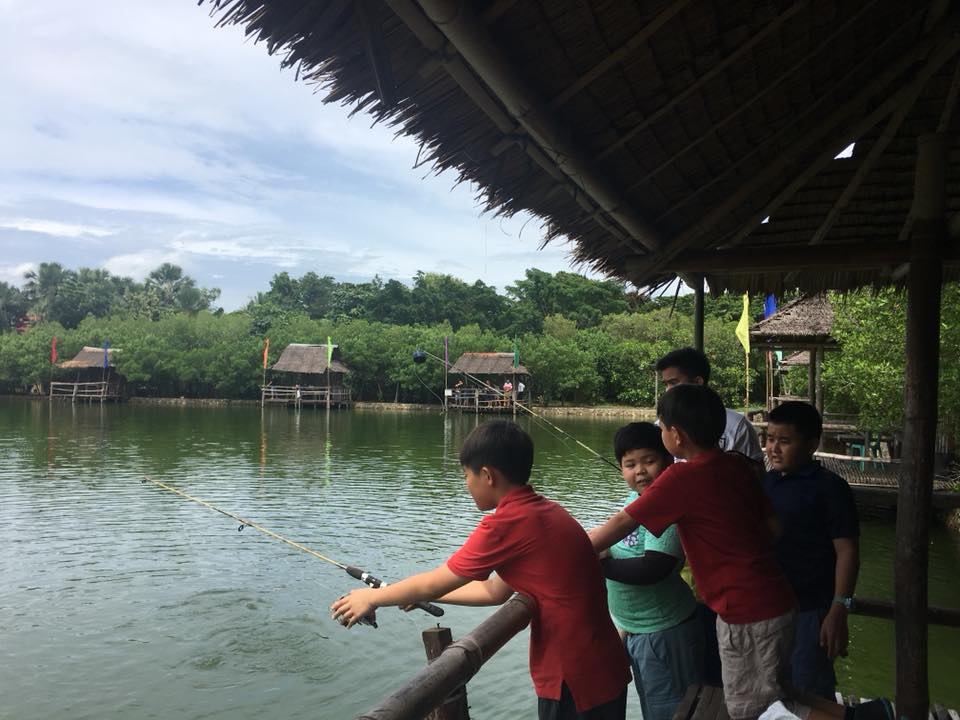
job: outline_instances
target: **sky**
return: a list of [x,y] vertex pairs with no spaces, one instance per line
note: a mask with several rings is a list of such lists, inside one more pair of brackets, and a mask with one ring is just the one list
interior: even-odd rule
[[551,272],[571,269],[568,243],[554,242],[541,251],[540,220],[522,214],[506,220],[481,213],[474,186],[457,184],[453,172],[436,175],[427,167],[414,168],[419,145],[362,114],[349,118],[349,108],[324,104],[316,87],[301,82],[236,27],[215,28],[207,4],[198,7],[195,0],[99,0],[93,4],[66,0],[0,0],[0,275],[0,280],[22,286],[23,274],[43,262],[58,262],[68,268],[97,267],[140,280],[163,262],[178,264],[202,286],[222,289],[219,305],[230,311],[242,306],[279,271],[298,277],[309,271],[349,282],[366,282],[376,275],[409,283],[417,271],[449,273],[470,282],[480,279],[502,291],[532,266]]

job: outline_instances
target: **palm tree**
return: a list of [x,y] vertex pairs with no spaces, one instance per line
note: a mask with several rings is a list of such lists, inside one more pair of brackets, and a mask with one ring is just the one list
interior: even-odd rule
[[24,274],[25,281],[24,292],[30,303],[32,311],[42,320],[46,320],[48,315],[53,308],[57,297],[71,273],[63,268],[59,263],[41,263],[37,270],[30,270]]

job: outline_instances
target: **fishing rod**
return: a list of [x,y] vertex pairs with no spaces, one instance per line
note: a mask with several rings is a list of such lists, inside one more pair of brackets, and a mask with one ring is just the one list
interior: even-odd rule
[[[287,538],[256,523],[224,510],[202,499],[193,496],[179,489],[145,475],[142,483],[149,482],[159,487],[228,517],[240,523],[238,533],[246,527],[250,527],[270,537],[285,543],[345,571],[352,577],[375,589],[389,585],[366,571],[356,567],[339,562],[301,544]],[[437,617],[444,616],[444,609],[432,603],[426,602],[418,602],[411,605]],[[374,615],[372,614],[363,618],[360,622],[376,628],[377,624]]]
[[[619,472],[621,470],[619,466],[610,460],[548,420],[543,416],[520,402],[514,400],[515,405],[571,440],[587,451]],[[422,365],[428,357],[449,366],[448,362],[419,347],[413,354],[413,363]],[[465,376],[497,394],[503,395],[502,391],[490,385],[481,379],[467,372],[462,372]]]

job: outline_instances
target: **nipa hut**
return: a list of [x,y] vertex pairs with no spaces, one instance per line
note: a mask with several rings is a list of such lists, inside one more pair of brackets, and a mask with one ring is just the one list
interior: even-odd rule
[[279,383],[272,382],[262,387],[261,403],[282,403],[299,407],[305,405],[333,407],[345,407],[351,405],[351,391],[344,383],[345,377],[351,370],[342,362],[340,349],[337,345],[293,343],[287,346],[279,358],[269,369],[274,376],[283,380]]
[[470,410],[476,412],[491,412],[514,411],[516,402],[524,402],[529,395],[528,381],[530,374],[526,367],[515,363],[515,355],[511,352],[466,352],[461,355],[449,370],[449,375],[460,376],[456,381],[448,402],[448,407]]
[[[421,143],[421,162],[452,170],[475,185],[488,210],[510,214],[526,210],[545,220],[545,240],[570,239],[574,257],[594,270],[653,291],[683,278],[696,292],[695,344],[703,347],[703,292],[780,293],[796,289],[809,293],[898,284],[908,293],[904,444],[895,561],[896,667],[896,714],[904,720],[928,719],[927,626],[933,616],[927,606],[927,554],[937,408],[941,280],[957,278],[960,265],[960,115],[955,110],[960,91],[960,14],[942,0],[842,2],[838,0],[753,1],[659,0],[639,3],[575,0],[544,2],[436,0],[386,0],[382,3],[308,0],[210,0],[222,24],[239,24],[302,77],[323,87],[328,101],[354,105]],[[684,708],[707,706],[693,698]]]
[[[834,320],[834,311],[828,298],[824,293],[797,298],[785,304],[773,314],[750,327],[750,347],[768,351],[767,374],[767,409],[771,408],[782,401],[800,399],[815,405],[822,414],[824,410],[824,392],[822,378],[822,363],[825,350],[837,349],[838,344],[831,333]],[[795,397],[775,394],[771,353],[777,351],[803,350],[806,354],[808,370],[808,395],[804,397]],[[791,364],[800,364],[797,358],[792,358]]]
[[50,381],[49,399],[62,399],[103,402],[109,400],[121,400],[125,394],[125,378],[117,373],[113,357],[120,349],[85,346],[73,358],[57,363],[57,368],[67,372],[59,374],[63,377],[72,376],[72,380]]

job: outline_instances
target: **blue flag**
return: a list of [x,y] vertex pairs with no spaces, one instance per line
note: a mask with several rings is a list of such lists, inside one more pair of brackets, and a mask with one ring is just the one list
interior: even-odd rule
[[103,348],[104,353],[103,354],[103,367],[104,369],[108,368],[109,362],[109,341],[105,341]]
[[773,294],[769,294],[766,298],[764,305],[764,312],[763,316],[765,320],[766,319],[775,313],[777,309],[777,306],[775,297]]

